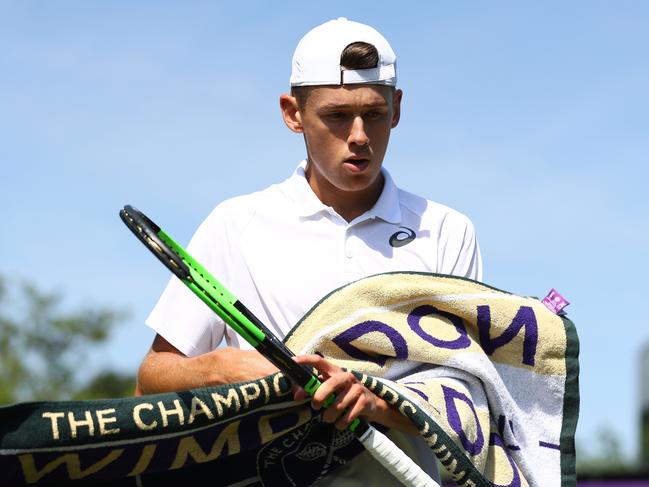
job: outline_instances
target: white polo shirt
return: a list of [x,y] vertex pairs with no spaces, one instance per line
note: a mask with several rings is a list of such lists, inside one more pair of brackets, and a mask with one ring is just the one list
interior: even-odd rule
[[[391,271],[417,271],[456,275],[482,280],[482,261],[473,226],[467,217],[450,208],[398,189],[387,171],[383,169],[385,184],[379,199],[372,209],[348,223],[331,208],[326,206],[316,197],[305,178],[306,161],[302,161],[291,177],[262,191],[229,199],[218,205],[198,228],[186,250],[281,339],[321,299],[332,291],[352,281],[371,275]],[[186,355],[195,356],[217,348],[224,338],[229,346],[247,349],[252,347],[228,327],[177,278],[172,277],[158,302],[146,321],[147,325]],[[317,483],[318,487],[390,486],[400,484],[371,458],[366,451],[344,467]],[[433,456],[421,437],[392,430],[387,435],[434,478],[438,479],[437,466]]]
[[[467,217],[450,208],[398,189],[384,167],[385,184],[379,199],[372,209],[348,223],[330,207],[325,206],[313,192],[305,178],[306,161],[302,161],[291,177],[264,190],[224,201],[215,208],[198,228],[187,248],[190,254],[230,291],[281,339],[321,299],[331,291],[360,278],[387,271],[416,271],[440,273],[482,279],[481,257],[473,226]],[[227,326],[176,277],[172,277],[158,302],[145,323],[187,356],[194,356],[217,348],[224,338],[229,346],[250,349],[250,345]]]

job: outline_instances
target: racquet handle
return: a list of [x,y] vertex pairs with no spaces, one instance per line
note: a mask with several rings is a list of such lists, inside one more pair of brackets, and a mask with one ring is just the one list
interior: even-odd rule
[[358,437],[359,441],[363,444],[367,451],[387,470],[403,484],[407,486],[420,487],[440,487],[439,483],[434,480],[424,471],[393,442],[385,435],[370,425],[366,433]]

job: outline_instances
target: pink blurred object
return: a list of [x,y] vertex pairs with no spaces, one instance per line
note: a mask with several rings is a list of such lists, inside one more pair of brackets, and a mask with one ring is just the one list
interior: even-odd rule
[[548,294],[542,301],[545,306],[556,314],[559,314],[566,306],[570,304],[568,301],[553,288]]

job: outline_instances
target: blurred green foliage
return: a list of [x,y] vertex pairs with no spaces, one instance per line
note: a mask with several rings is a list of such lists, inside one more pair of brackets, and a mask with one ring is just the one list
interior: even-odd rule
[[640,446],[641,454],[641,462],[644,468],[649,469],[649,406],[645,406],[641,414],[641,422],[640,426],[641,436]]
[[[622,440],[611,426],[602,426],[598,430],[594,438],[589,439],[587,443],[579,440],[576,447],[577,459],[577,472],[579,478],[601,478],[601,479],[634,477],[639,475],[645,470],[638,458],[630,458],[624,452]],[[627,439],[636,443],[636,438]]]
[[31,284],[9,282],[4,276],[0,275],[0,405],[28,401],[125,397],[132,394],[135,376],[104,370],[96,372],[94,376],[87,377],[92,355],[107,339],[112,331],[125,317],[125,312],[106,308],[88,307],[72,310],[62,310],[62,296],[55,293],[44,293]]

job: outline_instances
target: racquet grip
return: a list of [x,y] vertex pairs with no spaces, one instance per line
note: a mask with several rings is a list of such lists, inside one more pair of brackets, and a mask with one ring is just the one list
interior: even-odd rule
[[435,481],[425,472],[408,456],[385,435],[370,425],[367,430],[358,438],[370,454],[388,470],[393,475],[405,485],[415,487],[440,487],[440,484]]

